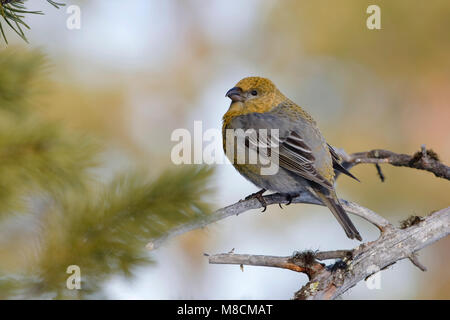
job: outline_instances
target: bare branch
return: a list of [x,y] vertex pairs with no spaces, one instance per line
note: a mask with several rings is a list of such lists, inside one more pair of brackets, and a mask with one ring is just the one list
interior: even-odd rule
[[[426,150],[422,145],[422,150],[414,155],[397,154],[386,150],[374,150],[366,152],[361,152],[348,155],[341,149],[335,149],[343,160],[343,166],[347,169],[359,164],[366,163],[374,163],[372,164],[386,163],[398,166],[405,166],[433,172],[436,176],[450,179],[450,168],[439,162],[438,157],[432,150]],[[229,206],[220,209],[212,213],[206,218],[199,221],[190,222],[173,229],[162,236],[149,242],[146,247],[150,250],[154,250],[167,240],[190,231],[203,228],[210,224],[234,215],[238,215],[249,210],[261,208],[260,202],[254,199],[240,201]],[[353,214],[360,216],[378,227],[381,232],[392,225],[387,220],[368,209],[361,207],[357,204],[341,200],[345,210]],[[299,203],[323,205],[319,200],[309,193],[304,193],[292,200],[292,203]],[[274,194],[263,197],[267,205],[285,203],[289,201],[286,197],[280,194]],[[336,173],[336,178],[340,175]],[[424,157],[425,154],[429,155]]]
[[[298,253],[288,257],[240,254],[228,253],[208,256],[209,264],[230,264],[273,267],[286,269],[307,274],[311,280],[295,294],[294,299],[335,299],[359,282],[403,259],[409,259],[424,272],[426,268],[417,260],[416,252],[450,234],[450,207],[429,215],[419,222],[405,229],[391,228],[383,233],[379,239],[373,242],[361,245],[353,250],[343,250],[324,252],[308,252]],[[344,268],[327,268],[316,260],[336,259],[337,258],[344,258]]]
[[[431,214],[423,219],[419,217],[411,217],[402,224],[401,228],[396,228],[387,220],[374,212],[355,203],[341,199],[341,204],[347,212],[361,217],[378,227],[381,233],[379,238],[375,241],[363,244],[352,250],[341,250],[330,252],[315,252],[312,260],[308,260],[302,253],[289,257],[283,257],[233,254],[233,252],[209,256],[210,263],[249,265],[282,268],[305,273],[310,277],[310,281],[295,294],[295,299],[333,299],[341,295],[360,281],[379,271],[384,269],[402,259],[408,259],[421,270],[427,270],[418,260],[416,252],[446,236],[450,233],[450,207]],[[335,149],[344,161],[342,165],[347,169],[362,163],[375,164],[380,178],[385,179],[379,165],[385,163],[393,165],[414,168],[431,172],[438,177],[450,180],[450,168],[439,162],[438,156],[431,150],[427,150],[423,145],[421,150],[412,156],[394,153],[386,150],[375,150],[348,155],[342,150]],[[165,240],[192,230],[202,228],[210,224],[231,216],[262,207],[261,203],[256,199],[243,200],[214,212],[205,219],[185,224],[146,245],[150,249],[158,248]],[[322,205],[321,201],[306,191],[293,199],[291,203],[300,203]],[[279,194],[264,195],[265,202],[269,205],[289,202],[285,195]],[[348,261],[348,265],[340,263],[337,268],[327,268],[317,260],[337,259],[338,258]]]
[[411,254],[413,255],[409,256],[409,259],[413,264],[414,265],[422,271],[424,272],[427,271],[427,268],[419,261],[417,256],[416,254]]
[[429,149],[427,150],[423,144],[420,150],[413,155],[399,154],[387,150],[379,149],[371,150],[371,151],[355,153],[347,156],[342,150],[336,150],[344,160],[343,165],[347,170],[355,165],[363,163],[374,164],[390,164],[394,166],[408,167],[431,172],[437,177],[438,177],[450,180],[450,168],[439,161],[439,157],[433,150]]
[[413,261],[413,263],[421,269],[426,269],[423,265],[419,263],[415,255],[417,251],[445,237],[450,234],[450,207],[432,213],[419,222],[405,229],[392,229],[386,232],[376,241],[362,245],[354,250],[354,258],[345,270],[338,270],[334,272],[324,269],[322,272],[312,279],[295,294],[294,299],[335,299],[362,280],[377,272],[386,268],[400,260],[407,258]]
[[346,212],[356,215],[362,218],[376,226],[382,232],[387,230],[393,228],[392,224],[387,220],[383,217],[372,211],[355,203],[343,199],[339,199],[340,202]]
[[310,251],[294,253],[292,256],[279,257],[275,256],[253,255],[243,254],[227,253],[208,255],[208,260],[210,264],[232,264],[241,265],[260,266],[280,268],[286,269],[307,274],[310,279],[320,272],[324,269],[324,265],[316,260],[323,260],[343,258],[352,258],[352,250],[338,250],[336,251],[314,252]]
[[385,177],[382,171],[381,166],[377,163],[376,162],[375,166],[377,170],[378,175],[382,183],[383,182],[385,181]]
[[273,256],[253,255],[241,254],[227,253],[222,254],[217,254],[209,256],[208,259],[210,264],[230,264],[243,265],[258,266],[273,267],[287,269],[298,272],[306,273],[310,277],[318,271],[313,268],[320,269],[324,267],[319,264],[308,265],[307,263],[300,261],[293,262],[291,259],[293,257],[279,257]]
[[314,254],[316,259],[320,260],[339,259],[352,258],[353,256],[353,250],[334,250],[336,251],[331,251],[315,252]]
[[[156,249],[164,242],[169,239],[193,230],[203,228],[210,224],[234,215],[238,215],[253,209],[258,209],[262,207],[260,202],[256,199],[249,199],[240,201],[232,205],[225,207],[214,212],[204,219],[185,224],[177,228],[172,229],[165,235],[152,241],[147,244],[147,249],[152,250]],[[386,219],[370,210],[352,202],[342,199],[340,199],[342,206],[347,212],[361,217],[378,227],[380,231],[383,231],[392,226]],[[291,203],[297,203],[321,205],[324,206],[322,202],[309,193],[304,193],[293,199]],[[269,195],[263,197],[267,204],[268,205],[284,203],[288,203],[289,199],[284,195],[276,193]]]

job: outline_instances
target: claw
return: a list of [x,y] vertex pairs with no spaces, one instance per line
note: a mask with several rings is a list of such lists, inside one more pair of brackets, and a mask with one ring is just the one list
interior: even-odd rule
[[289,194],[287,194],[286,197],[288,201],[289,202],[285,205],[289,205],[291,204],[293,199],[299,196],[299,194],[293,194],[295,195]]
[[293,197],[290,195],[287,196],[288,202],[286,205],[290,205],[292,203]]
[[246,197],[245,200],[248,200],[254,198],[258,199],[258,200],[261,204],[263,207],[262,213],[263,212],[265,212],[267,208],[267,204],[262,195],[266,190],[267,189],[261,189],[261,190]]

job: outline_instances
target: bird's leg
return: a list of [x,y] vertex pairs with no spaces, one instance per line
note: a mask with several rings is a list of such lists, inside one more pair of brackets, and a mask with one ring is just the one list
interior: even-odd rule
[[264,208],[262,211],[263,212],[265,212],[267,208],[267,204],[262,195],[266,190],[267,189],[261,189],[261,190],[246,197],[245,200],[247,200],[255,198],[259,201]]

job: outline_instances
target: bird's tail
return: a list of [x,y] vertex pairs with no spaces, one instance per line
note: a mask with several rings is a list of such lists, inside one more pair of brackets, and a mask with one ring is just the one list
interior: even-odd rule
[[331,211],[345,231],[348,238],[352,239],[356,238],[357,240],[362,241],[362,237],[360,235],[358,231],[343,208],[338,199],[335,195],[328,196],[316,191],[316,193],[323,202]]

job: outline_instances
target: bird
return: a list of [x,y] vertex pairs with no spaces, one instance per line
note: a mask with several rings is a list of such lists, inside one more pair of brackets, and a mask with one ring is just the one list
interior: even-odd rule
[[[270,79],[254,76],[244,78],[226,93],[226,97],[232,99],[229,108],[223,117],[222,131],[224,151],[233,165],[241,175],[261,189],[245,199],[255,198],[259,200],[265,209],[267,205],[262,195],[267,191],[271,191],[283,194],[289,199],[288,204],[302,192],[309,192],[324,203],[333,214],[344,230],[348,238],[362,241],[362,237],[350,219],[337,197],[334,185],[335,179],[335,170],[360,181],[340,164],[340,158],[332,146],[328,144],[319,130],[315,121],[307,112],[284,95]],[[230,152],[235,146],[237,137],[233,136],[233,141],[226,137],[229,130],[237,132],[238,128],[245,132],[253,130],[260,133],[262,128],[270,132],[276,129],[279,136],[267,134],[265,138],[259,134],[245,136],[243,149],[248,153],[250,148],[259,152],[261,144],[267,148],[267,157],[277,156],[278,170],[273,174],[262,174],[260,169],[263,165],[260,160],[254,163],[248,161],[238,162],[236,152]],[[276,149],[272,142],[278,143]]]

